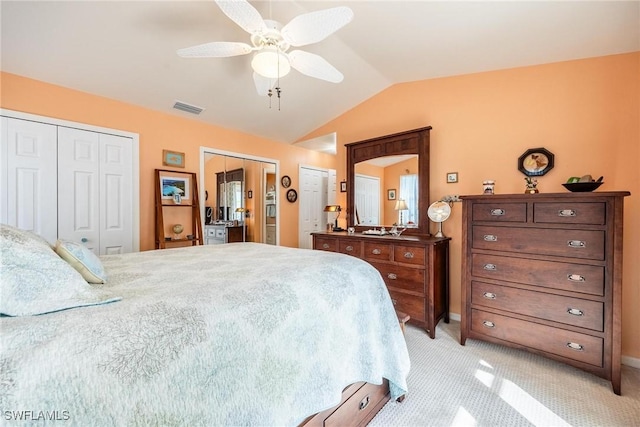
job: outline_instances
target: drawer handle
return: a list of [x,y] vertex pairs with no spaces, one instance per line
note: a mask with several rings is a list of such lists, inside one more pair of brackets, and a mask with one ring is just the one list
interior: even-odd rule
[[505,215],[506,211],[503,209],[497,208],[499,209],[491,209],[490,214],[493,216],[501,216]]
[[496,299],[497,297],[498,296],[494,293],[488,292],[484,292],[483,295],[484,298],[489,299]]
[[359,411],[361,411],[363,410],[369,405],[370,401],[370,395],[367,395],[360,401],[359,406]]
[[395,280],[397,279],[397,275],[394,273],[388,273],[387,277],[391,280]]
[[583,248],[586,246],[586,242],[578,240],[569,240],[567,243],[568,247],[575,248]]
[[346,247],[345,250],[349,252],[353,251],[354,249],[354,247],[350,245]]
[[582,310],[574,308],[568,308],[566,312],[572,315],[579,316],[583,316],[584,314]]
[[576,215],[576,211],[572,209],[563,209],[558,211],[558,216],[561,217],[575,217]]
[[329,249],[330,245],[326,243],[325,242],[322,246],[323,249]]
[[572,282],[585,282],[586,280],[587,279],[583,276],[578,274],[569,274],[566,279]]
[[484,264],[483,269],[486,270],[491,271],[495,271],[497,270],[497,266],[495,264],[487,263],[488,264]]
[[405,252],[404,254],[404,258],[410,259],[414,258],[414,254],[411,252]]
[[488,321],[484,320],[486,321],[483,321],[483,325],[488,328],[494,328],[495,326],[494,322]]
[[485,240],[483,241],[494,242],[498,240],[497,236],[493,235],[484,235],[483,239]]
[[569,348],[576,351],[582,351],[584,350],[584,346],[578,343],[570,342],[569,342],[565,345]]
[[379,255],[383,252],[380,249],[376,248],[372,250],[372,253],[375,255]]

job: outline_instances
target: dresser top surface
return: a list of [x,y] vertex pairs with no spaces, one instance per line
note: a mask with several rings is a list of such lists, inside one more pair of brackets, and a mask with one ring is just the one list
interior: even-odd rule
[[406,243],[410,242],[417,243],[433,244],[451,240],[449,237],[439,238],[431,236],[402,235],[400,236],[364,234],[363,232],[351,234],[347,232],[315,232],[311,235],[317,236],[330,237],[352,238],[365,239],[389,241],[393,242]]
[[587,200],[599,198],[618,197],[625,197],[631,194],[629,191],[596,191],[594,192],[577,192],[555,193],[546,193],[526,194],[522,193],[516,194],[497,194],[487,195],[483,194],[473,195],[463,195],[458,197],[463,200],[486,201],[507,199],[512,200],[516,199],[523,200],[532,200],[532,201],[545,199],[564,200],[571,200],[582,199]]

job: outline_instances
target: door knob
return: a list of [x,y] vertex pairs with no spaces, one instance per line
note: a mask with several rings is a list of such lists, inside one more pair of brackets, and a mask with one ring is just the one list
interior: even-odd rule
[[87,243],[88,241],[88,239],[84,237],[82,239],[81,237],[81,242],[83,243]]

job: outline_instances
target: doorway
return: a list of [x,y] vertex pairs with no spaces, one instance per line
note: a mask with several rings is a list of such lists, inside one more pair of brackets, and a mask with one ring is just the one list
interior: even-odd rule
[[332,169],[326,169],[300,165],[299,170],[300,193],[298,198],[299,204],[299,248],[312,249],[312,238],[311,233],[325,230],[328,223],[334,221],[337,214],[330,214],[324,212],[324,208],[329,204],[335,204],[336,200],[336,171]]

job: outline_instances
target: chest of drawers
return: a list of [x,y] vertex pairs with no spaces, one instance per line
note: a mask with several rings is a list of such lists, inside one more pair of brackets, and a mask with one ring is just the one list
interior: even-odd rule
[[439,320],[444,318],[445,322],[449,323],[448,256],[449,238],[428,238],[413,236],[403,236],[397,237],[339,233],[312,233],[314,249],[343,253],[363,259],[375,267],[381,274],[397,310],[410,315],[409,322],[425,328],[431,338],[435,338],[435,328]]
[[589,193],[463,196],[463,230],[461,344],[465,344],[467,338],[484,340],[528,350],[583,369],[611,381],[614,392],[620,395],[622,247],[623,199],[629,192],[597,192]]

